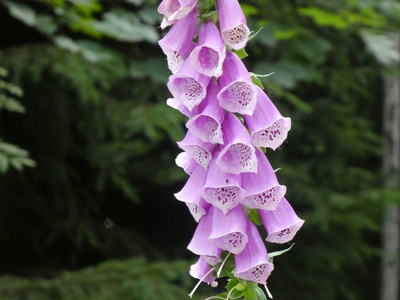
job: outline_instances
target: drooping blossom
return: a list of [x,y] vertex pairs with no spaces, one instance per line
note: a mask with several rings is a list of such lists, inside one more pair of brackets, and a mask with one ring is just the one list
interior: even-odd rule
[[195,169],[196,169],[199,164],[190,156],[185,152],[181,152],[176,158],[175,161],[177,165],[178,166],[182,168],[188,175],[191,175]]
[[183,18],[191,12],[195,7],[197,3],[197,0],[163,0],[160,4],[158,8],[159,13],[164,15],[164,18],[161,24],[161,28],[164,29],[168,26],[172,25],[178,20]]
[[247,230],[248,242],[244,250],[239,254],[235,256],[235,277],[250,281],[256,282],[261,284],[265,284],[270,274],[274,268],[274,266],[269,260],[267,251],[264,243],[256,227],[253,222],[247,222]]
[[197,47],[193,49],[192,53],[190,55],[190,62],[193,67],[199,72],[205,75],[212,77],[212,76],[219,77],[222,73],[222,65],[225,59],[226,53],[226,48],[221,36],[221,34],[216,26],[212,20],[207,20],[202,26],[199,33],[199,42]]
[[211,233],[208,239],[213,244],[219,248],[227,251],[234,254],[238,254],[242,252],[246,246],[248,241],[248,237],[246,232],[247,224],[247,218],[243,210],[242,206],[239,205],[232,209],[229,213],[225,214],[219,209],[211,206],[209,212],[213,214],[212,227]]
[[246,124],[251,133],[251,140],[254,146],[270,148],[274,150],[280,146],[284,141],[287,138],[288,132],[291,128],[291,118],[284,118],[266,94],[258,87],[255,88],[258,90],[257,104],[253,113],[252,116],[244,116]]
[[[208,264],[206,260],[201,256],[200,256],[196,264],[192,265],[189,272],[192,277],[198,279],[204,279],[201,281],[209,283],[211,286],[215,287],[219,284],[215,281],[216,277],[212,277],[212,269]],[[206,276],[205,278],[203,277]]]
[[220,106],[229,112],[247,115],[252,115],[257,103],[257,91],[256,87],[253,83],[248,71],[239,57],[234,53],[230,51],[227,51],[225,60],[223,66],[223,74],[219,79],[220,89],[221,89],[217,96]]
[[220,168],[217,164],[215,157],[219,155],[220,151],[220,147],[217,147],[213,153],[213,158],[210,163],[205,184],[203,188],[200,192],[204,200],[220,210],[225,214],[237,206],[245,198],[245,191],[241,187],[241,179],[240,175],[224,172]]
[[255,149],[250,140],[248,132],[238,118],[234,115],[230,113],[226,113],[222,127],[222,131],[224,135],[224,145],[221,151],[217,157],[216,164],[220,167],[222,171],[235,174],[239,174],[245,172],[250,172],[257,173],[257,158],[255,154]]
[[204,142],[199,138],[194,136],[189,130],[186,135],[182,141],[178,142],[179,147],[183,150],[200,165],[206,170],[208,169],[208,166],[212,158],[212,150],[215,146],[213,144]]
[[217,2],[219,22],[222,34],[224,40],[227,45],[236,50],[244,48],[248,40],[250,33],[245,16],[244,15],[238,0],[218,0]]
[[174,74],[179,70],[182,65],[184,61],[189,55],[195,46],[193,40],[197,34],[197,30],[199,25],[199,20],[198,15],[199,11],[196,7],[185,17],[176,22],[172,27],[165,37],[161,39],[158,43],[164,53],[167,57],[168,66],[172,73]]
[[258,162],[258,170],[257,174],[251,173],[242,173],[242,186],[246,191],[246,197],[241,203],[246,206],[253,209],[272,210],[276,209],[280,201],[286,192],[286,186],[279,184],[275,173],[271,165],[263,152],[258,148],[256,148],[256,154]]
[[195,107],[199,105],[206,95],[206,90],[211,78],[196,71],[191,65],[187,58],[177,73],[169,77],[169,80],[167,85],[169,90],[176,100],[180,101],[191,112]]
[[202,217],[197,227],[192,239],[189,244],[187,248],[192,252],[198,255],[203,257],[208,263],[213,266],[222,260],[220,258],[222,251],[222,249],[211,243],[208,239],[211,233],[213,221],[213,213],[208,213]]
[[280,243],[280,244],[288,242],[293,239],[293,238],[297,232],[302,226],[304,224],[304,220],[300,219],[295,212],[289,203],[285,198],[282,198],[276,210],[271,211],[265,210],[259,210],[259,214],[262,221],[268,233],[267,242]]
[[200,138],[202,141],[215,144],[224,144],[223,140],[222,123],[225,115],[225,111],[219,106],[216,96],[219,90],[218,84],[215,80],[211,80],[208,87],[207,92],[207,96],[197,108],[197,111],[194,111],[192,115],[194,115],[186,124],[186,126],[191,133],[196,136]]

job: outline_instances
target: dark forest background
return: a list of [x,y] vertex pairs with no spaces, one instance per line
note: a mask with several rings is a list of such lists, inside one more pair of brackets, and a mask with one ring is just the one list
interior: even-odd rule
[[[188,176],[173,162],[179,151],[175,141],[183,139],[185,118],[164,103],[170,95],[166,87],[169,74],[165,57],[156,43],[164,33],[158,27],[161,20],[155,0],[0,0],[0,299],[185,299],[194,283],[189,277],[188,268],[195,258],[186,248],[196,225],[185,205],[172,197],[183,185]],[[252,31],[264,27],[246,48],[249,55],[244,61],[249,70],[257,74],[275,74],[261,79],[269,96],[284,115],[292,118],[292,128],[287,141],[278,151],[269,151],[267,155],[274,168],[282,168],[278,173],[280,183],[288,187],[287,197],[306,223],[296,237],[294,249],[275,260],[275,269],[267,284],[276,299],[376,299],[379,293],[380,277],[382,207],[386,203],[399,202],[400,191],[383,188],[381,166],[383,152],[382,141],[383,76],[387,74],[399,75],[399,69],[394,67],[399,59],[391,34],[399,29],[400,3],[395,1],[353,0],[293,0],[289,1],[243,0],[242,5]],[[206,286],[199,292],[209,296],[217,292]],[[280,246],[268,245],[271,250],[281,250]]]

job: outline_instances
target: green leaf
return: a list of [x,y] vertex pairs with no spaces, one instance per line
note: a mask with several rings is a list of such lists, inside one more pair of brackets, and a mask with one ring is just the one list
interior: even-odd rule
[[400,52],[398,49],[397,40],[395,34],[387,33],[389,32],[383,33],[376,33],[366,30],[361,30],[361,36],[363,39],[369,50],[374,56],[379,63],[385,66],[390,66],[395,63],[400,61]]
[[65,49],[73,53],[77,53],[79,50],[79,46],[70,38],[66,36],[55,36],[53,40],[55,44],[59,47],[63,49]]
[[274,257],[279,256],[287,252],[292,249],[292,247],[296,244],[294,243],[288,248],[280,251],[276,251],[274,252],[268,253],[268,257],[271,262],[272,262]]
[[41,32],[45,34],[50,35],[54,33],[57,29],[57,25],[54,20],[54,18],[46,15],[41,15],[37,17],[36,26],[37,29]]
[[257,296],[257,298],[255,299],[260,300],[267,300],[267,298],[264,292],[261,288],[257,286],[258,287],[254,287],[256,288],[254,289]]
[[252,80],[253,83],[262,89],[264,89],[264,87],[261,82],[259,78],[256,76],[251,76]]
[[145,41],[151,43],[155,43],[159,40],[159,36],[154,26],[150,26],[139,22],[135,14],[123,11],[112,11],[104,14],[104,20],[94,22],[93,25],[99,32],[116,39],[121,41],[128,42],[140,42]]
[[8,8],[11,15],[16,18],[23,22],[29,26],[31,26],[35,25],[36,21],[36,14],[34,10],[33,10],[29,7],[28,6],[9,1],[5,1],[4,3]]
[[263,224],[260,217],[259,213],[257,209],[252,209],[249,214],[249,216],[250,220],[256,224],[257,225],[261,225]]
[[304,16],[310,17],[317,24],[321,26],[325,26],[332,27],[339,30],[344,30],[350,25],[343,19],[344,18],[336,13],[333,13],[325,11],[324,10],[317,7],[309,7],[307,8],[299,8],[298,10],[298,14]]
[[234,53],[238,55],[240,59],[242,59],[246,57],[248,57],[248,53],[246,52],[244,48],[243,48],[239,50],[232,50]]

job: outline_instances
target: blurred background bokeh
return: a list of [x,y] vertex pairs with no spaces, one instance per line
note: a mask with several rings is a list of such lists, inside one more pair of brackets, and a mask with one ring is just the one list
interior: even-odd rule
[[[0,299],[120,299],[163,300],[186,299],[194,283],[187,272],[195,257],[186,249],[196,225],[184,203],[175,200],[173,194],[183,186],[187,176],[174,162],[179,151],[176,142],[184,137],[185,117],[165,104],[170,95],[166,87],[169,74],[165,57],[156,43],[165,33],[158,28],[162,17],[157,13],[158,0],[0,0]],[[268,282],[275,299],[283,300],[378,299],[381,287],[382,229],[384,205],[399,203],[398,182],[388,187],[381,167],[385,155],[382,132],[385,91],[384,78],[399,78],[397,39],[400,32],[400,2],[385,0],[242,0],[242,4],[251,30],[264,29],[245,47],[249,55],[244,61],[249,70],[257,74],[275,74],[261,79],[269,96],[284,115],[293,119],[288,141],[276,151],[268,151],[267,155],[274,168],[282,168],[278,173],[279,182],[288,187],[287,198],[306,223],[297,235],[292,250],[275,259],[275,269]],[[203,299],[218,292],[205,285],[197,299]],[[270,251],[283,249],[288,246],[267,245]]]

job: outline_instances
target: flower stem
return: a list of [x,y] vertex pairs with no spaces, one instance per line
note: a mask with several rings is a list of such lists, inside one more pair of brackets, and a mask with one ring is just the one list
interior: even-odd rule
[[264,287],[266,291],[269,298],[273,299],[273,297],[269,290],[270,289],[268,289],[266,284],[264,284]]
[[188,294],[188,295],[191,299],[193,295],[199,286],[203,281],[206,277],[214,271],[214,268],[211,268],[213,269],[209,269],[211,270],[207,272],[199,281],[194,288],[190,294]]
[[228,253],[228,254],[225,258],[220,267],[217,273],[217,277],[219,278],[222,271],[223,267],[225,264],[227,260],[231,253]]

